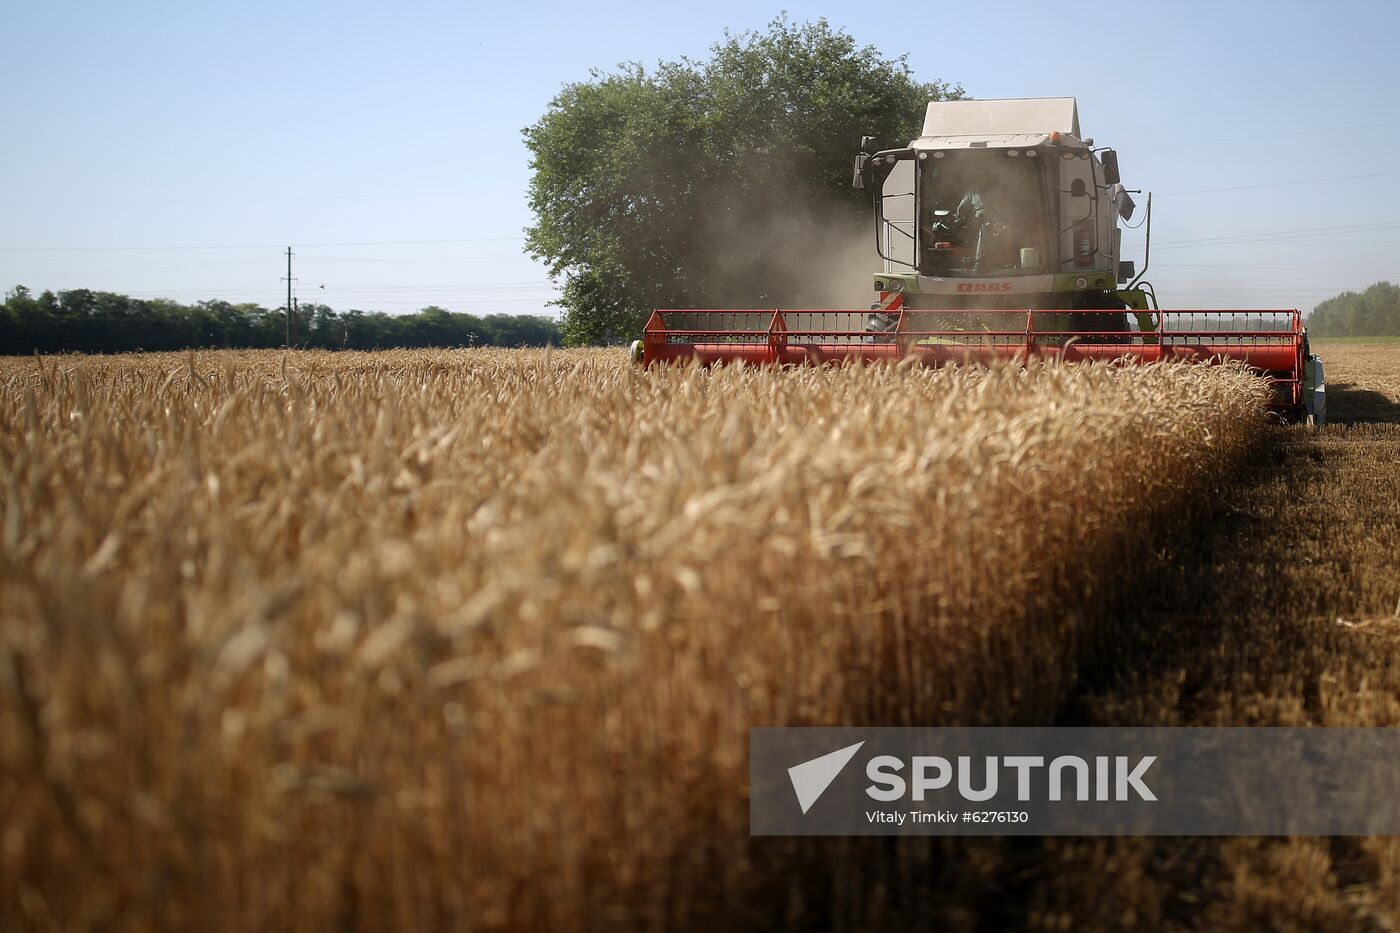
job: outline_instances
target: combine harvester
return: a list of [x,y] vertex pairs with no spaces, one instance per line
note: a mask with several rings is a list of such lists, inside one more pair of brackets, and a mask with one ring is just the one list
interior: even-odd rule
[[1151,363],[1166,360],[1244,363],[1271,381],[1276,391],[1272,408],[1284,417],[1320,425],[1325,419],[1325,386],[1321,361],[1311,353],[1298,310],[1161,310],[1145,274],[1151,251],[1151,196],[1146,200],[1146,255],[1142,274],[1120,258],[1120,220],[1129,221],[1137,205],[1120,181],[1116,152],[1081,137],[1074,98],[930,102],[921,136],[904,148],[881,150],[873,137],[864,137],[856,159],[854,185],[873,190],[876,247],[885,267],[873,277],[878,299],[869,310],[656,310],[631,350],[642,365],[694,359],[704,365],[733,362],[769,365],[898,361],[911,357],[931,366],[1045,358]]

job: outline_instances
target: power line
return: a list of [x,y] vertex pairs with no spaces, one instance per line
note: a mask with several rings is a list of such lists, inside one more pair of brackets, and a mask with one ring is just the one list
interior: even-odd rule
[[366,258],[311,256],[303,254],[302,259],[311,262],[346,264],[389,264],[415,266],[439,265],[443,266],[500,265],[506,263],[519,263],[532,266],[536,265],[534,260],[524,255],[514,254],[503,257],[463,257],[459,258],[431,257],[407,259],[403,258]]
[[[1400,125],[1400,121],[1385,121],[1378,123],[1374,122],[1322,129],[1309,129],[1231,137],[1207,137],[1206,141],[1210,145],[1228,142],[1248,141],[1260,139],[1288,137],[1305,135],[1316,136],[1359,129],[1373,129]],[[1203,146],[1202,138],[1197,138],[1181,142],[1135,146],[1133,151],[1142,151],[1189,146]]]
[[523,188],[502,188],[496,189],[457,190],[422,192],[268,196],[229,197],[215,198],[54,200],[0,201],[0,206],[62,206],[180,204],[211,204],[383,199],[474,196],[482,194],[518,193],[527,190]]
[[1279,259],[1251,261],[1245,260],[1227,263],[1156,263],[1153,267],[1176,268],[1228,268],[1251,267],[1276,267],[1280,271],[1297,268],[1330,268],[1350,266],[1384,266],[1395,267],[1400,272],[1400,260],[1387,258],[1374,260],[1340,260],[1332,262],[1297,262]]
[[488,283],[471,282],[463,283],[415,284],[361,285],[349,284],[333,287],[335,291],[354,290],[360,291],[393,290],[465,289],[495,291],[514,291],[547,288],[553,288],[547,283]]
[[[219,260],[164,258],[141,255],[119,258],[93,258],[86,255],[62,255],[58,256],[22,256],[0,257],[0,265],[9,264],[27,269],[37,263],[76,265],[85,270],[92,269],[105,276],[189,271],[221,267],[266,266],[266,259],[241,259]],[[409,267],[444,267],[463,271],[477,268],[535,270],[539,264],[521,253],[504,256],[464,256],[460,258],[429,257],[422,259],[328,257],[301,253],[302,262],[329,265],[366,265],[379,264]],[[151,262],[162,263],[152,267]]]
[[[246,249],[283,249],[279,244],[241,244],[235,245],[157,246],[95,246],[73,247],[0,247],[0,252],[67,252],[164,251],[227,250]],[[303,247],[339,247],[442,244],[455,243],[521,241],[524,236],[509,236],[407,240],[353,241],[309,243]]]
[[[352,294],[391,293],[411,297],[413,293],[426,292],[483,293],[485,297],[500,293],[526,298],[530,297],[528,292],[541,292],[554,293],[554,287],[548,283],[490,284],[465,283],[445,283],[422,285],[353,285],[330,286],[321,294],[327,298]],[[167,290],[172,293],[193,294],[215,291],[269,291],[268,287],[260,283],[236,283],[193,287],[183,287]],[[100,288],[77,288],[64,290],[78,290],[101,291]]]
[[0,257],[0,262],[53,263],[82,263],[86,265],[109,265],[120,266],[135,263],[160,262],[164,264],[161,268],[200,268],[209,266],[232,265],[262,266],[266,264],[266,258],[248,259],[223,259],[211,260],[200,257],[193,257],[186,259],[171,257],[161,259],[139,256],[112,258],[81,256],[28,256],[24,257]]
[[1350,180],[1367,179],[1400,175],[1400,170],[1343,176],[1336,176],[1277,182],[1172,192],[1157,193],[1156,197],[1181,196],[1280,187]]
[[1400,221],[1380,221],[1363,224],[1347,224],[1334,226],[1275,231],[1263,231],[1207,237],[1189,238],[1167,241],[1156,246],[1160,249],[1186,248],[1203,245],[1218,245],[1249,242],[1268,242],[1298,238],[1314,237],[1323,234],[1371,233],[1400,228]]
[[[350,284],[339,286],[332,285],[319,294],[327,298],[356,294],[384,293],[404,295],[408,299],[416,293],[426,292],[481,293],[485,299],[495,295],[529,300],[531,291],[553,295],[555,286],[542,282],[505,284],[495,283],[460,283],[393,285],[362,285]],[[202,294],[233,291],[281,294],[281,287],[272,287],[263,282],[246,282],[187,286],[160,290],[169,294]],[[99,287],[78,286],[73,288],[50,289],[60,291],[108,291]],[[135,290],[149,292],[159,289],[148,288]]]

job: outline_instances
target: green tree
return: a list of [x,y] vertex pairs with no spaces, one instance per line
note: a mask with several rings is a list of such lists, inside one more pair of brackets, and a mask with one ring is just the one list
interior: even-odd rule
[[[166,299],[137,299],[113,293],[78,289],[55,293],[46,291],[37,298],[22,284],[6,292],[0,307],[0,355],[74,351],[103,353],[137,350],[173,350],[198,347],[281,347],[285,336],[284,312],[249,303],[236,304],[216,299],[185,305]],[[369,350],[393,347],[543,346],[562,342],[557,322],[538,316],[493,314],[484,319],[431,306],[411,315],[390,315],[353,309],[341,315],[325,304],[309,303],[300,306],[297,346]]]
[[1308,319],[1309,331],[1316,336],[1377,336],[1400,335],[1400,286],[1387,282],[1378,282],[1359,292],[1348,291],[1319,303]]
[[528,196],[536,221],[527,231],[527,251],[547,263],[551,276],[561,283],[565,342],[577,344],[623,340],[636,334],[654,307],[772,307],[779,300],[822,303],[821,265],[837,243],[868,233],[869,194],[850,189],[852,161],[862,135],[875,135],[891,147],[916,137],[927,101],[962,96],[962,88],[916,81],[904,56],[890,59],[825,22],[795,23],[780,16],[765,31],[726,36],[704,61],[661,62],[651,73],[636,63],[564,87],[537,123],[523,131],[534,171]]

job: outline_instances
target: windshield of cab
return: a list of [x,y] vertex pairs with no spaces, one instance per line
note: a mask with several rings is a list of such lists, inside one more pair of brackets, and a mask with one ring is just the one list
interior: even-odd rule
[[1040,273],[1050,270],[1047,206],[1041,164],[1050,160],[1027,155],[1028,150],[936,150],[920,161],[919,196],[919,236],[920,272],[929,275],[1003,276]]

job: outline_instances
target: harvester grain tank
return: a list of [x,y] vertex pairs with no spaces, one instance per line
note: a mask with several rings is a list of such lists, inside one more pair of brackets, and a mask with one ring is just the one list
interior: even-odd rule
[[645,365],[689,359],[708,365],[717,363],[790,364],[897,361],[912,357],[927,365],[1049,358],[1150,363],[1164,360],[1241,361],[1275,385],[1274,409],[1288,417],[1320,423],[1325,419],[1325,381],[1297,310],[1167,310],[1159,307],[1152,286],[1145,280],[1151,245],[1151,196],[1146,197],[1147,251],[1141,273],[1122,254],[1121,224],[1133,219],[1138,205],[1120,180],[1117,153],[1082,136],[1074,98],[930,102],[921,135],[901,148],[881,149],[873,137],[864,137],[855,161],[854,185],[872,191],[876,250],[884,266],[873,274],[874,301],[869,310],[656,310],[633,348],[634,358]]

